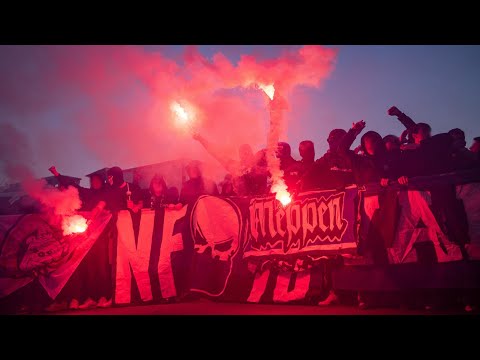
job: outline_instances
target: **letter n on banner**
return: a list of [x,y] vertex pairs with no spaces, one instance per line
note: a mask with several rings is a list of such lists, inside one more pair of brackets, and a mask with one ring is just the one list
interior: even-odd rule
[[142,300],[147,301],[152,300],[152,293],[150,279],[148,271],[155,215],[155,211],[142,211],[142,214],[137,247],[135,244],[135,238],[131,216],[128,210],[118,212],[117,227],[118,232],[117,245],[116,270],[115,303],[131,303],[131,268]]

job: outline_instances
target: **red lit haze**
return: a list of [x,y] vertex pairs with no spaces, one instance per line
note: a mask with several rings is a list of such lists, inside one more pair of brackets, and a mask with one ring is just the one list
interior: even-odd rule
[[[3,47],[1,65],[13,68],[12,72],[4,72],[0,87],[0,103],[4,122],[10,123],[26,136],[36,151],[36,164],[47,168],[54,162],[59,169],[73,169],[70,159],[76,155],[69,138],[78,138],[84,144],[82,156],[96,159],[106,166],[119,165],[125,167],[152,163],[184,157],[214,162],[185,132],[180,131],[171,120],[170,104],[174,101],[184,100],[199,109],[195,125],[230,156],[236,157],[238,145],[249,142],[255,149],[265,145],[268,117],[267,98],[254,84],[272,84],[288,99],[291,90],[298,85],[319,86],[334,68],[336,51],[319,46],[306,46],[294,51],[288,51],[276,59],[262,60],[250,55],[243,55],[236,65],[219,52],[208,60],[194,47],[186,47],[182,62],[177,62],[162,55],[133,46],[36,46],[32,47]],[[70,124],[67,132],[60,132],[54,125],[46,129],[38,119],[48,117],[53,110],[63,122]]]

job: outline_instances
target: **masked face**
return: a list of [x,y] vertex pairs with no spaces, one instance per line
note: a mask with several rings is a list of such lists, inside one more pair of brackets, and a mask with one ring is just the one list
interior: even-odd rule
[[155,196],[160,196],[163,192],[163,186],[161,182],[157,180],[152,182],[152,189]]
[[92,176],[90,179],[90,181],[91,189],[98,190],[102,188],[102,181],[100,177],[96,176]]
[[376,135],[373,135],[366,137],[364,141],[365,152],[370,155],[372,156],[376,154],[380,151],[382,144],[383,146],[383,141],[379,134],[377,137]]
[[480,142],[478,141],[474,141],[470,148],[470,152],[471,151],[475,153],[479,153],[480,151]]
[[422,128],[420,128],[417,133],[413,133],[412,135],[414,140],[416,144],[419,144],[424,140],[431,137],[431,133],[429,130]]
[[315,153],[313,145],[310,143],[304,143],[299,145],[299,153],[303,160],[309,160],[314,159],[315,155]]
[[390,152],[391,151],[395,151],[399,149],[400,147],[398,143],[393,141],[387,141],[386,143],[385,141],[386,150]]

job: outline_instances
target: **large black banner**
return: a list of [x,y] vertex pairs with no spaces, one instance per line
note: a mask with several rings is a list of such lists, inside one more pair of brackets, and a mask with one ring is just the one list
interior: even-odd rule
[[[47,228],[41,215],[7,216],[0,218],[0,230],[2,237],[0,257],[0,297],[6,296],[38,278],[50,297],[55,299],[98,237],[117,235],[111,238],[112,252],[114,299],[115,304],[142,303],[180,296],[190,291],[222,301],[277,302],[303,301],[309,303],[317,303],[321,296],[324,273],[322,259],[331,259],[339,255],[349,257],[357,252],[357,242],[364,240],[372,233],[372,223],[378,227],[378,213],[381,209],[378,195],[365,194],[354,186],[343,190],[319,191],[297,194],[290,205],[284,206],[272,196],[251,198],[241,197],[200,196],[196,201],[179,209],[141,210],[137,215],[128,210],[119,212],[115,231],[106,231],[110,215],[105,213],[82,236],[56,237],[54,229]],[[462,260],[459,246],[451,242],[431,210],[431,197],[428,191],[397,191],[395,198],[398,208],[391,242],[385,248],[390,263],[416,262],[418,258],[418,244],[431,243],[437,262]],[[466,209],[475,209],[478,202],[478,184],[457,186],[457,197],[463,200]],[[471,243],[467,249],[472,257],[475,253],[469,249],[478,249],[478,222],[476,212],[468,211],[468,218]]]
[[191,227],[194,246],[191,290],[215,297],[234,300],[247,300],[254,284],[255,274],[268,268],[280,266],[291,272],[299,272],[298,280],[303,279],[311,264],[322,257],[355,252],[357,241],[356,235],[359,198],[359,193],[356,186],[342,191],[317,191],[298,195],[292,203],[285,207],[272,196],[260,198],[221,198],[210,196],[201,196],[193,207],[191,217]]
[[115,303],[131,303],[133,292],[144,302],[173,297],[190,290],[210,296],[235,299],[247,299],[255,276],[252,270],[260,263],[275,261],[280,259],[293,265],[323,256],[355,251],[357,238],[355,234],[359,192],[354,187],[341,191],[312,192],[299,195],[291,204],[284,206],[272,195],[261,198],[201,196],[193,203],[179,209],[143,210],[139,217],[126,210],[119,213],[117,223],[118,236],[116,248]]

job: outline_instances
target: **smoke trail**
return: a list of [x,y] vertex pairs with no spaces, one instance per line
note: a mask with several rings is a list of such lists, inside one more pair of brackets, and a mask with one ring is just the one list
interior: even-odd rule
[[73,215],[81,206],[78,190],[73,187],[68,187],[64,192],[49,186],[44,179],[36,179],[30,167],[33,159],[35,159],[25,135],[9,124],[0,124],[0,152],[2,156],[0,159],[0,170],[7,176],[8,182],[19,182],[26,193],[32,198],[38,201],[42,206],[42,211],[48,215],[52,224],[59,224],[67,216]]
[[282,131],[284,130],[284,122],[283,113],[287,108],[286,100],[278,94],[270,101],[270,126],[267,143],[267,162],[272,181],[271,192],[276,193],[276,197],[284,206],[290,202],[290,195],[287,190],[287,186],[283,178],[283,172],[280,168],[280,159],[276,156],[276,152]]
[[334,50],[318,46],[309,46],[288,50],[277,59],[264,59],[257,56],[243,55],[236,65],[220,52],[209,59],[202,55],[196,47],[186,47],[182,61],[166,57],[159,52],[147,51],[139,46],[2,46],[0,61],[0,121],[28,130],[30,136],[29,144],[38,158],[30,168],[38,175],[53,163],[64,172],[78,175],[101,167],[117,165],[128,167],[188,157],[215,162],[189,138],[178,134],[172,124],[169,106],[171,102],[186,99],[200,109],[199,120],[202,130],[222,146],[226,155],[235,156],[240,143],[250,143],[254,149],[264,145],[265,124],[268,117],[260,92],[251,87],[256,83],[272,83],[286,96],[296,85],[319,86],[333,69],[336,55]]

